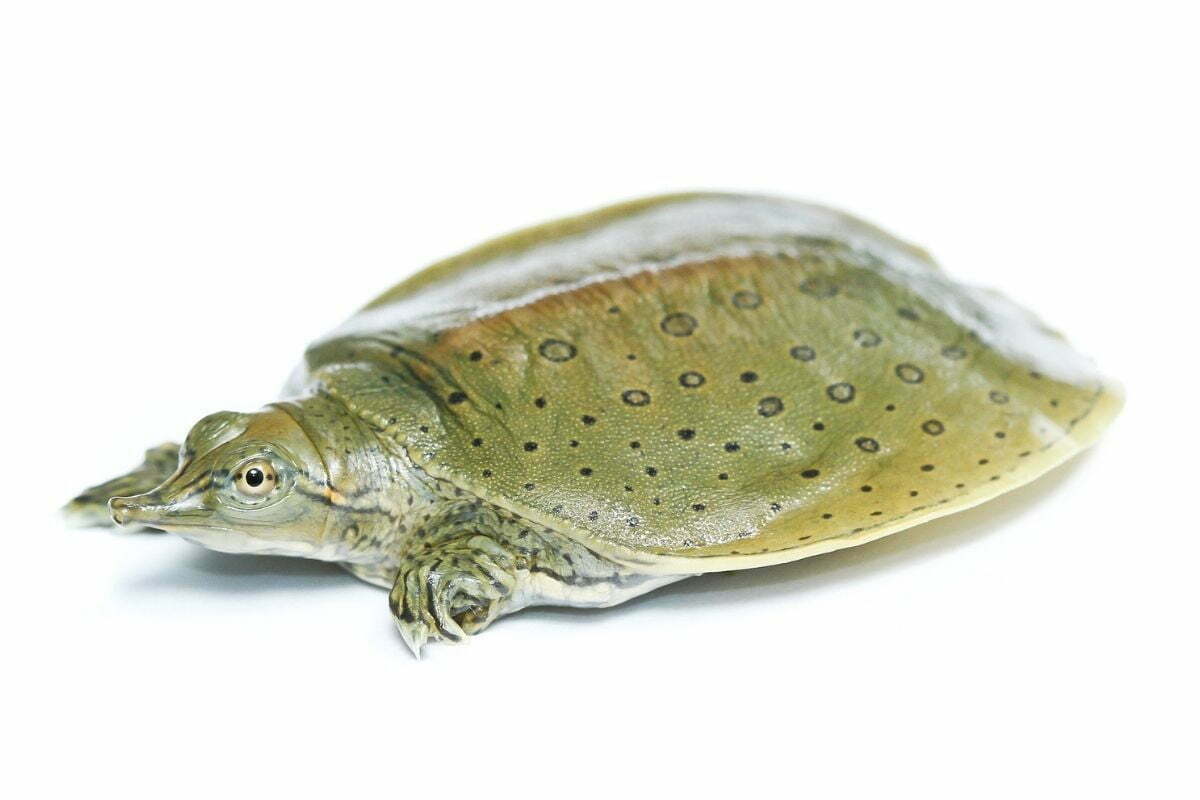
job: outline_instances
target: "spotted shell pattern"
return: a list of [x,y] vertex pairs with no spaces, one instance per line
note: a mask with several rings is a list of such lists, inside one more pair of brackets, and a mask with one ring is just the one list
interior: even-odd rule
[[683,195],[639,201],[517,233],[434,266],[385,294],[333,335],[312,347],[298,379],[340,398],[424,470],[520,515],[601,548],[668,568],[696,571],[779,562],[859,543],[982,501],[1032,479],[1089,444],[1120,406],[1120,394],[1057,334],[999,295],[953,282],[923,252],[847,215],[796,201],[732,195]]

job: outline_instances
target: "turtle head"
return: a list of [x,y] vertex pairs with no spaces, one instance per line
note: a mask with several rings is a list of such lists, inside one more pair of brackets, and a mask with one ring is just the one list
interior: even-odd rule
[[109,504],[113,520],[120,525],[139,525],[166,530],[212,549],[226,552],[283,554],[327,558],[324,538],[330,511],[330,482],[322,455],[294,416],[279,405],[249,414],[222,411],[204,418],[193,427],[180,451],[179,467],[163,484],[145,494],[113,498]]

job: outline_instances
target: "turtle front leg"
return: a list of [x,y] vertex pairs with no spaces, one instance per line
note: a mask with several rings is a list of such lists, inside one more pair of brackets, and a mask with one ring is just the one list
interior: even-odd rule
[[560,533],[473,504],[442,515],[425,528],[417,530],[401,555],[398,574],[389,598],[391,609],[404,641],[419,658],[423,646],[430,641],[458,642],[486,628],[493,620],[531,605],[555,605],[585,607],[611,606],[688,575],[648,575],[610,559]]
[[465,529],[438,537],[434,541],[418,543],[404,557],[388,601],[401,635],[414,654],[419,657],[423,646],[430,640],[459,641],[481,630],[500,614],[502,603],[512,596],[518,581],[516,558],[512,552],[490,536]]
[[128,473],[87,489],[65,505],[63,511],[69,520],[81,526],[113,524],[108,507],[109,500],[115,497],[127,497],[151,491],[166,481],[176,469],[179,461],[180,444],[165,443],[146,451],[143,463]]

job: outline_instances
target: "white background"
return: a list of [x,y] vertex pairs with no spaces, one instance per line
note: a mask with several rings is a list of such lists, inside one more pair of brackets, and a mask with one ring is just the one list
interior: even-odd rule
[[[799,4],[412,4],[212,2],[73,3],[7,2],[0,13],[0,210],[4,527],[0,685],[6,796],[619,797],[1196,797],[1197,419],[1197,28],[1182,4]],[[272,399],[306,344],[408,272],[496,233],[633,196],[692,187],[771,192],[842,206],[927,247],[962,280],[996,286],[1045,315],[1128,387],[1128,408],[1096,450],[1042,480],[985,506],[861,548],[775,568],[695,579],[609,611],[534,610],[503,620],[471,643],[413,660],[392,627],[383,593],[324,563],[212,554],[167,536],[67,529],[55,509],[77,489],[132,466],[144,446],[182,436],[197,417],[220,408],[251,410]]]

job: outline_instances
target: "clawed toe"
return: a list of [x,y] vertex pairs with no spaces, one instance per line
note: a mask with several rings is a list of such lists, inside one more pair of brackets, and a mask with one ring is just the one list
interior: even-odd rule
[[390,597],[393,613],[402,636],[409,647],[419,658],[422,646],[432,641],[460,642],[484,628],[495,617],[500,604],[508,594],[503,584],[499,584],[471,563],[457,559],[426,559],[402,572]]

